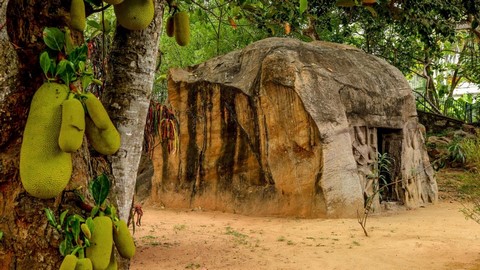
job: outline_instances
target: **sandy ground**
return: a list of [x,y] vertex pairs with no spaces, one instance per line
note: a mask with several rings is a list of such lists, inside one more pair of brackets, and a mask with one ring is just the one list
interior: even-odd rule
[[370,236],[366,237],[356,219],[338,219],[334,220],[257,217],[252,217],[218,212],[200,211],[188,211],[145,208],[141,226],[136,228],[135,239],[137,246],[137,253],[132,261],[131,269],[196,269],[200,270],[229,269],[425,269],[480,269],[480,225],[471,220],[467,220],[459,210],[463,206],[455,202],[442,202],[414,210],[398,210],[380,215],[370,216],[367,225]]

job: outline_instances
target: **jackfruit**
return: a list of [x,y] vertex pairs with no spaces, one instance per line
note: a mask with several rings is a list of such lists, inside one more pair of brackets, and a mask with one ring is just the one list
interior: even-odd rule
[[123,27],[130,30],[142,30],[148,27],[154,17],[154,5],[152,0],[124,0],[123,2],[117,5],[114,5],[114,10],[118,23]]
[[185,46],[189,44],[190,38],[190,34],[189,17],[187,12],[179,12],[174,15],[174,27],[175,39],[178,45],[183,46]]
[[[81,258],[83,259],[78,259],[77,264],[75,268],[75,270],[91,270],[95,269],[93,268],[92,260],[91,260],[88,258]],[[94,268],[96,269],[98,268]]]
[[82,223],[81,225],[81,229],[86,238],[89,239],[91,238],[91,232],[87,224],[86,223]]
[[84,94],[85,99],[83,99],[87,110],[88,114],[95,124],[98,129],[104,130],[108,128],[112,125],[112,123],[108,114],[100,100],[92,93],[90,92],[86,92],[88,93]]
[[92,234],[90,241],[90,247],[86,247],[86,257],[90,259],[93,265],[94,269],[105,269],[109,265],[111,256],[113,242],[112,229],[112,222],[110,217],[100,216],[93,219],[95,229]]
[[117,261],[115,257],[115,253],[112,249],[111,255],[110,262],[106,269],[104,270],[117,270],[118,268],[118,266]]
[[69,182],[72,172],[72,165],[71,154],[62,151],[58,144],[58,138],[60,131],[62,115],[61,114],[62,109],[61,105],[67,97],[69,90],[67,86],[55,83],[44,83],[36,92],[33,97],[24,131],[20,154],[20,176],[23,186],[28,193],[32,196],[43,199],[53,198],[60,194]]
[[102,0],[105,2],[112,5],[116,5],[121,3],[125,0]]
[[168,17],[166,24],[166,33],[168,37],[173,37],[174,35],[174,19],[171,15],[170,17]]
[[76,268],[77,263],[78,259],[75,255],[66,255],[62,262],[61,266],[60,266],[59,270],[75,270]]
[[71,28],[79,31],[83,32],[86,26],[86,22],[85,5],[83,0],[72,0],[70,8],[70,24]]
[[59,146],[61,150],[68,153],[72,153],[79,149],[82,143],[85,129],[85,116],[84,109],[82,103],[77,99],[74,98],[66,100],[62,103],[62,120],[60,132],[58,139]]
[[120,135],[117,130],[112,124],[108,129],[102,130],[98,129],[90,118],[91,117],[86,117],[86,133],[88,141],[96,151],[102,154],[107,155],[111,155],[117,152],[120,147],[121,143]]
[[131,234],[125,221],[121,220],[115,222],[116,228],[114,228],[113,233],[113,239],[118,252],[124,258],[130,259],[134,256],[135,252],[135,246],[133,238]]

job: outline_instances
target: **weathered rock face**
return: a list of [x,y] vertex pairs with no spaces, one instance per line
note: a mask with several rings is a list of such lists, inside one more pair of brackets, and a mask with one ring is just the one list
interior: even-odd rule
[[152,189],[151,201],[160,202],[169,207],[198,207],[259,215],[286,215],[308,217],[350,217],[363,208],[364,196],[371,196],[378,182],[374,176],[378,169],[377,152],[386,153],[394,160],[390,173],[382,183],[388,184],[381,198],[400,201],[411,207],[437,200],[437,188],[424,146],[416,115],[414,98],[407,82],[399,71],[382,60],[351,47],[323,42],[304,43],[293,39],[270,38],[255,43],[240,51],[236,51],[186,70],[172,69],[169,78],[169,101],[176,112],[179,123],[180,145],[177,154],[169,154],[159,146],[154,155],[155,174]]

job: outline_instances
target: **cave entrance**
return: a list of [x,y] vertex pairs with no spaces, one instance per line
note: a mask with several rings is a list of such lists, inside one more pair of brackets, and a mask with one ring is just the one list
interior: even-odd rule
[[402,154],[403,131],[399,129],[362,126],[353,126],[350,131],[352,141],[353,153],[357,166],[358,174],[362,186],[365,203],[374,196],[372,205],[373,209],[377,209],[381,202],[401,201],[404,195],[402,187],[400,183],[401,176]]
[[378,172],[378,184],[380,192],[379,197],[380,201],[398,201],[402,198],[400,181],[401,177],[401,168],[402,146],[403,137],[402,130],[400,129],[377,128],[377,145],[378,153],[376,165]]

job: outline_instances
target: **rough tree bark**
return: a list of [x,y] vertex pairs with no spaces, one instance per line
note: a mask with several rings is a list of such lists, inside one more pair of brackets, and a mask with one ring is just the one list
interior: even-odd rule
[[138,167],[142,151],[144,130],[153,84],[158,52],[159,39],[162,27],[163,8],[163,0],[155,0],[155,18],[148,28],[142,31],[130,31],[120,26],[117,27],[109,57],[107,82],[102,99],[121,135],[122,144],[118,152],[110,158],[115,183],[113,191],[120,218],[128,221],[134,193]]
[[[55,26],[62,27],[66,25],[66,16],[69,3],[60,0],[40,1],[29,0],[25,1],[3,1],[0,5],[0,25],[4,26],[1,31],[0,39],[2,59],[0,67],[0,124],[1,128],[0,141],[0,229],[5,234],[0,243],[0,269],[56,269],[61,258],[58,252],[59,237],[48,224],[42,209],[48,207],[54,210],[58,210],[63,198],[44,200],[37,199],[29,196],[22,187],[18,172],[20,147],[23,130],[27,116],[31,99],[35,91],[43,82],[43,78],[37,58],[44,47],[42,40],[42,31],[45,26]],[[80,180],[85,163],[79,157],[75,158],[76,166],[73,178],[75,182]]]
[[[149,29],[140,33],[131,33],[120,29],[113,51],[112,62],[111,83],[105,92],[105,100],[109,101],[110,113],[115,109],[125,114],[113,118],[118,124],[123,141],[129,146],[123,147],[120,153],[112,158],[112,165],[102,156],[91,156],[86,145],[73,156],[74,169],[71,182],[64,193],[56,199],[42,200],[29,196],[22,187],[18,171],[21,140],[31,100],[34,93],[43,82],[43,78],[38,59],[41,51],[45,48],[42,38],[43,27],[55,27],[62,28],[67,25],[70,1],[58,0],[34,0],[14,1],[2,0],[0,4],[0,89],[0,230],[4,234],[0,242],[0,269],[58,269],[62,258],[59,256],[58,247],[61,238],[52,227],[47,224],[43,209],[47,207],[58,213],[68,208],[72,213],[81,211],[74,201],[73,189],[86,186],[89,179],[103,172],[111,175],[113,167],[120,180],[116,184],[135,182],[135,175],[129,178],[137,168],[134,155],[139,151],[144,134],[138,134],[138,130],[142,131],[146,112],[143,106],[150,94],[158,44],[158,33],[161,25],[162,5],[157,1],[157,19]],[[128,51],[126,60],[122,60],[119,50]],[[127,191],[118,193],[117,198],[120,202]],[[82,33],[75,33],[75,40],[82,40]],[[122,166],[129,167],[128,173],[122,173]],[[126,217],[125,210],[125,206],[122,210],[122,217]],[[136,77],[135,72],[140,72],[142,76]],[[134,88],[138,90],[131,92],[126,90]],[[117,49],[125,44],[128,48]],[[124,268],[128,268],[128,264],[123,263]],[[146,44],[142,45],[142,40],[146,40]],[[134,60],[135,66],[129,66]],[[135,71],[126,71],[127,67]],[[134,127],[129,127],[130,123],[134,123]]]

